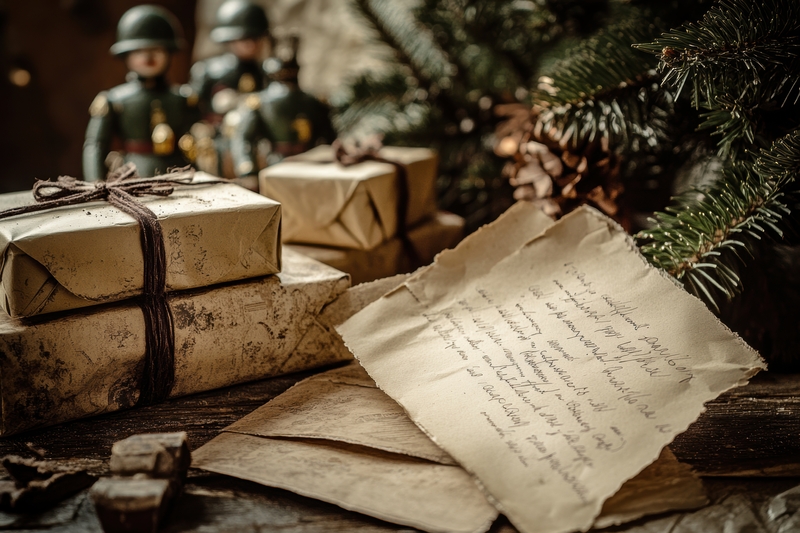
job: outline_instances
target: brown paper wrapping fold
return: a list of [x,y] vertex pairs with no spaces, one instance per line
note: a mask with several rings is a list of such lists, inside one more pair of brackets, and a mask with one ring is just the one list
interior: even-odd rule
[[[417,265],[412,265],[408,256],[404,253],[403,242],[395,237],[381,244],[372,250],[360,250],[308,245],[292,244],[285,246],[351,275],[352,283],[357,284],[413,270]],[[437,253],[445,249],[454,247],[463,237],[465,219],[452,213],[438,212],[434,217],[409,230],[408,238],[423,265],[431,263]]]
[[[0,302],[7,313],[14,317],[26,317],[128,299],[142,292],[143,264],[138,225],[133,218],[105,202],[93,202],[13,217],[0,222],[0,248],[3,252],[0,274]],[[144,197],[139,200],[156,213],[162,225],[167,261],[167,291],[185,290],[276,273],[281,269],[280,231],[281,223],[281,207],[277,202],[230,184],[210,184],[191,188],[178,188],[170,197]],[[0,195],[0,210],[35,203],[30,192]],[[199,172],[194,180],[203,180],[207,177]]]
[[[344,292],[350,283],[347,275],[299,254],[286,252],[283,274],[175,294],[169,297],[175,325],[175,384],[170,396],[175,397],[337,362],[349,357],[336,333],[319,319],[323,307]],[[144,324],[140,309],[133,303],[122,303],[44,320],[39,317],[23,322],[5,318],[0,322],[0,398],[2,402],[2,435],[133,406],[138,398],[137,381],[142,369],[144,352]]]
[[[387,163],[368,161],[348,167],[333,162],[333,151],[330,146],[323,146],[262,170],[259,176],[260,193],[281,202],[283,206],[283,242],[371,250],[397,233],[397,179],[395,167]],[[437,155],[427,148],[384,147],[378,152],[379,156],[399,162],[408,168],[407,176],[409,197],[406,226],[411,227],[430,217],[436,212],[435,185],[437,174]]]

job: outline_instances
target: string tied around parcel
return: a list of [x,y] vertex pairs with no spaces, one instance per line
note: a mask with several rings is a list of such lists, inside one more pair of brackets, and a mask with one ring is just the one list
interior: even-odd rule
[[140,228],[140,241],[143,257],[143,287],[141,296],[137,299],[144,316],[145,328],[145,347],[144,367],[139,384],[140,395],[137,404],[145,405],[162,401],[168,397],[174,383],[174,337],[173,320],[166,296],[166,256],[162,228],[156,214],[136,198],[144,196],[157,196],[166,197],[172,194],[177,186],[206,185],[226,181],[210,179],[199,181],[194,181],[194,170],[190,167],[173,169],[166,174],[153,177],[140,177],[131,162],[110,173],[106,181],[90,182],[82,181],[70,176],[60,176],[54,181],[37,179],[33,187],[33,196],[36,203],[0,211],[0,219],[36,212],[97,201],[105,201],[134,218]]

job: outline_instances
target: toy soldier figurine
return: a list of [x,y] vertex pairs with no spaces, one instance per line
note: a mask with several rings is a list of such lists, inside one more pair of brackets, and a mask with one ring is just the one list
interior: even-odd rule
[[120,19],[117,31],[117,42],[109,49],[114,56],[123,57],[130,71],[126,83],[100,93],[90,106],[91,118],[87,129],[83,152],[84,178],[89,181],[104,179],[108,171],[105,162],[114,141],[119,141],[126,162],[134,162],[141,176],[151,176],[164,172],[170,167],[187,165],[194,151],[194,140],[188,133],[191,126],[198,117],[196,105],[197,100],[188,86],[171,87],[165,78],[172,54],[183,46],[182,32],[176,18],[162,7],[142,5],[131,8]]
[[219,43],[227,43],[230,52],[195,63],[192,68],[190,85],[198,93],[200,100],[200,108],[204,119],[216,127],[220,125],[223,115],[238,105],[238,94],[256,92],[263,89],[265,75],[260,60],[261,51],[264,47],[264,40],[269,38],[269,25],[264,9],[246,0],[226,0],[218,10],[216,25],[210,34],[212,40]]
[[312,96],[300,90],[298,83],[297,40],[293,41],[294,57],[283,64],[283,68],[276,74],[276,81],[272,82],[264,91],[247,96],[241,110],[241,119],[235,130],[231,143],[231,152],[237,176],[241,178],[258,174],[257,144],[260,139],[267,139],[271,144],[271,152],[267,163],[277,162],[284,157],[301,153],[317,145],[334,142],[336,135],[329,118],[329,110],[327,106]]

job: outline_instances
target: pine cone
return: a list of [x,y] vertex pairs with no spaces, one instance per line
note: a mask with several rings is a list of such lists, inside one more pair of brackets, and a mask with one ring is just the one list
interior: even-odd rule
[[555,216],[565,214],[585,203],[593,205],[612,217],[619,218],[620,212],[616,200],[623,190],[619,177],[619,159],[610,152],[606,138],[574,143],[570,135],[565,135],[553,129],[547,132],[542,131],[542,123],[537,120],[539,113],[537,107],[530,108],[520,103],[495,107],[495,113],[508,119],[499,124],[496,130],[497,142],[495,152],[498,156],[511,158],[502,171],[509,178],[511,185],[515,187],[514,199],[536,202],[548,215]]

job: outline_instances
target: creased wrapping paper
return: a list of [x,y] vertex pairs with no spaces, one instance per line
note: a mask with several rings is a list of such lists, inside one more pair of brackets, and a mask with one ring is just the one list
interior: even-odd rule
[[[370,250],[363,250],[336,248],[321,246],[289,244],[285,246],[333,267],[350,274],[353,284],[363,283],[413,270],[414,266],[405,252],[402,241],[395,237]],[[445,249],[454,247],[463,237],[465,219],[452,213],[440,211],[431,219],[422,223],[408,231],[408,240],[416,252],[421,264],[425,265],[432,262],[436,254]]]
[[[222,434],[193,452],[193,465],[200,468],[290,490],[382,519],[432,532],[440,531],[474,533],[486,531],[498,514],[468,474],[416,427],[399,405],[379,390],[360,365],[353,364],[310,377],[224,430]],[[627,483],[605,505],[594,527],[619,524],[647,515],[678,509],[692,509],[708,503],[702,484],[689,467],[678,462],[666,448],[657,462]]]
[[[17,216],[0,221],[0,248],[2,255],[0,269],[0,302],[7,313],[14,317],[25,317],[128,299],[142,292],[143,262],[138,225],[134,219],[106,202],[92,202]],[[157,215],[162,226],[167,262],[166,282],[168,291],[185,290],[276,273],[281,269],[280,229],[281,225],[281,208],[277,202],[231,184],[210,184],[206,186],[179,187],[168,197],[143,197],[138,199]],[[31,191],[0,195],[0,210],[35,203]],[[198,173],[194,180],[208,179],[206,175]]]
[[[304,256],[287,251],[284,270],[281,274],[199,290],[176,293],[169,296],[175,327],[175,382],[171,395],[175,397],[337,362],[350,357],[335,331],[321,319],[324,307],[345,292],[350,283],[347,275]],[[137,381],[142,372],[145,347],[143,318],[139,307],[131,303],[119,303],[44,320],[40,318],[18,321],[4,317],[0,323],[0,398],[2,402],[2,433],[6,434],[133,406],[138,397]]]
[[380,387],[396,401],[431,438],[480,481],[493,502],[521,532],[560,533],[591,528],[606,499],[658,457],[662,449],[695,420],[709,400],[745,382],[766,365],[759,355],[717,320],[703,304],[645,261],[637,252],[631,238],[611,220],[589,207],[580,208],[539,234],[523,221],[536,207],[518,203],[507,215],[464,240],[456,249],[441,254],[434,265],[410,277],[401,287],[381,298],[337,328],[350,349]]
[[[369,250],[396,235],[398,224],[397,216],[398,186],[395,167],[388,163],[369,161],[346,167],[332,161],[333,153],[331,147],[320,147],[308,153],[291,158],[262,170],[259,176],[260,193],[281,202],[283,209],[283,242]],[[411,227],[436,214],[435,183],[437,175],[437,156],[433,151],[423,148],[384,147],[378,154],[407,165],[408,204],[406,226]]]

